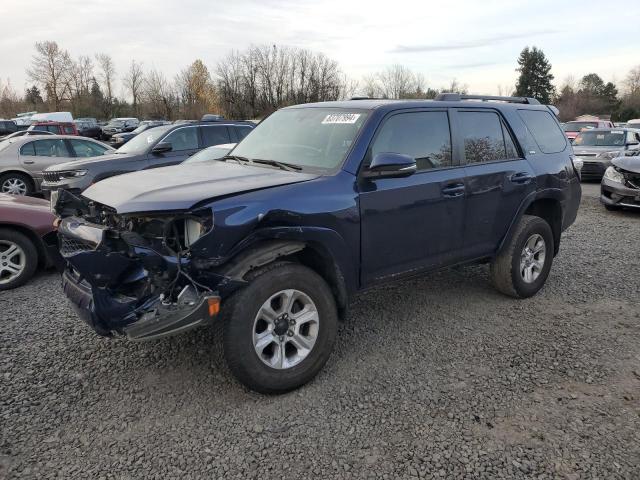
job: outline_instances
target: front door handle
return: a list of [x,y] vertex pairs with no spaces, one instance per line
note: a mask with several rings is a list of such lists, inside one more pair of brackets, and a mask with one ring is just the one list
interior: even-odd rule
[[442,189],[442,194],[446,197],[458,197],[464,194],[465,190],[465,185],[462,183],[454,183],[448,185]]
[[32,164],[36,163],[34,161],[26,160],[23,162],[26,164]]
[[519,172],[512,174],[509,178],[509,180],[514,183],[525,184],[529,183],[532,179],[532,176],[527,172]]

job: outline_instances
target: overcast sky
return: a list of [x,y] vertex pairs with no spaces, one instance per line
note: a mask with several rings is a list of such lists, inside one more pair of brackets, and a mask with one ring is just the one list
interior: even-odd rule
[[355,79],[394,63],[403,64],[424,75],[429,86],[439,88],[455,78],[468,86],[473,93],[497,93],[498,86],[511,87],[516,81],[516,58],[525,45],[535,45],[543,49],[552,64],[557,85],[570,74],[577,78],[594,71],[606,80],[622,81],[630,67],[640,64],[640,11],[636,0],[607,3],[602,1],[496,0],[411,1],[301,0],[106,0],[24,0],[18,1],[0,0],[0,79],[5,82],[9,78],[16,89],[23,90],[27,81],[25,70],[33,53],[34,41],[55,40],[75,57],[103,52],[111,54],[120,73],[124,72],[132,58],[162,70],[169,78],[198,57],[212,70],[217,60],[233,49],[242,49],[253,44],[272,44],[302,47],[322,52],[341,63],[342,70]]

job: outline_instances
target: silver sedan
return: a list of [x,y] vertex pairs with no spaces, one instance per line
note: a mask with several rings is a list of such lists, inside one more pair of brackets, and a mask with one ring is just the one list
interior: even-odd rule
[[57,164],[112,153],[114,149],[100,142],[84,137],[60,135],[52,136],[24,136],[11,138],[0,142],[0,192],[17,195],[27,195],[39,192],[42,181],[42,173],[47,167]]

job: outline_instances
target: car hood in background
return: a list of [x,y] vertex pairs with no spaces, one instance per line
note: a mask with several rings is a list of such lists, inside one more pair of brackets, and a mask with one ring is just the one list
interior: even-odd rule
[[130,158],[142,156],[139,154],[120,154],[112,153],[109,154],[85,158],[68,162],[52,165],[45,170],[50,171],[63,171],[79,169],[104,162],[132,159]]
[[607,152],[616,151],[620,151],[622,155],[625,150],[625,146],[579,146],[573,145],[574,154],[579,157],[582,156],[594,156],[600,153]]
[[87,198],[113,208],[119,213],[182,210],[186,210],[201,201],[221,196],[311,180],[320,175],[272,169],[268,167],[258,167],[219,161],[215,162],[199,163],[150,169],[109,178],[92,185],[81,194]]
[[612,164],[617,167],[621,169],[635,173],[640,173],[640,156],[626,156],[624,157],[618,157],[612,160]]
[[0,194],[0,207],[4,207],[19,208],[27,210],[50,211],[49,201],[39,198],[25,196],[21,196],[5,194]]

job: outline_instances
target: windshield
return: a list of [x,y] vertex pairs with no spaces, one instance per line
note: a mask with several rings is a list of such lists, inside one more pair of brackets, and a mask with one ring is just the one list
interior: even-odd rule
[[150,146],[156,143],[172,126],[168,126],[166,127],[157,127],[148,129],[142,134],[137,135],[118,149],[115,153],[138,154],[146,153]]
[[131,133],[136,134],[140,133],[151,127],[151,124],[146,123],[142,122],[138,127],[131,132]]
[[590,129],[597,128],[598,124],[597,122],[568,122],[563,126],[564,132],[578,132],[584,129]]
[[120,127],[124,126],[125,122],[126,121],[120,120],[111,120],[107,125],[107,126],[116,127]]
[[585,131],[580,133],[576,138],[573,143],[574,146],[625,146],[625,132],[621,130],[611,130],[609,131]]
[[216,160],[221,158],[229,153],[233,147],[233,144],[226,147],[219,146],[215,146],[204,149],[194,155],[182,163],[197,163]]
[[366,111],[352,109],[348,110],[331,108],[294,108],[277,111],[262,122],[231,152],[232,155],[255,159],[272,160],[300,166],[311,171],[324,172],[335,169],[343,162],[359,131],[363,126],[368,115]]

